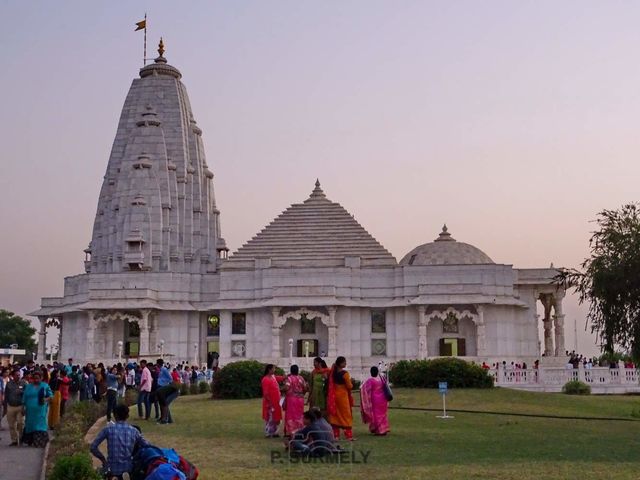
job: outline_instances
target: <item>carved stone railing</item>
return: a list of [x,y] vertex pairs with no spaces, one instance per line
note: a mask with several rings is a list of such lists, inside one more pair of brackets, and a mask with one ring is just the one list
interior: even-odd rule
[[537,369],[520,369],[502,368],[489,370],[490,375],[492,375],[496,386],[509,387],[525,387],[530,386],[561,387],[569,381],[575,380],[580,381],[592,386],[640,386],[640,376],[636,368],[615,368],[601,367],[585,368],[581,366],[579,368],[551,367],[541,367]]

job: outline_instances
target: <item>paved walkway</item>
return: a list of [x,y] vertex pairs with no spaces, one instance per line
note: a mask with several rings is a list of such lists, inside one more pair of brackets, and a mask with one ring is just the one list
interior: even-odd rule
[[0,480],[39,480],[41,473],[44,448],[26,447],[9,447],[10,439],[9,432],[6,427],[6,421],[5,426],[0,432]]

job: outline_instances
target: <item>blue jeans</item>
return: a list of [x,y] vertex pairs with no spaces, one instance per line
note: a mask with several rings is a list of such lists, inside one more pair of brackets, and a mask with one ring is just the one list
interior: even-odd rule
[[150,400],[150,392],[144,391],[139,391],[138,397],[137,401],[138,415],[141,419],[143,417],[142,410],[142,404],[145,408],[145,414],[144,418],[149,420],[151,407]]
[[179,391],[175,391],[175,392],[167,396],[166,402],[167,406],[168,416],[167,414],[167,419],[168,423],[173,423],[173,422],[170,409],[170,405],[179,395]]

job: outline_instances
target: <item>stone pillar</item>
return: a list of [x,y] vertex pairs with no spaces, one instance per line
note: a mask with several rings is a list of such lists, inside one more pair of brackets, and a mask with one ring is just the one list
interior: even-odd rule
[[545,357],[553,356],[555,354],[554,347],[554,342],[552,332],[552,327],[551,310],[553,303],[553,298],[551,294],[541,294],[540,299],[544,307],[544,316],[543,320],[544,332],[544,346],[545,344],[544,353]]
[[418,359],[424,359],[428,357],[427,334],[427,328],[426,307],[422,305],[418,307]]
[[557,292],[554,296],[554,316],[555,350],[555,356],[564,356],[565,354],[564,322],[564,316],[562,306],[562,301],[564,297],[564,292]]
[[476,308],[478,316],[477,329],[477,356],[485,357],[486,353],[486,326],[484,318],[484,309],[482,305],[477,305]]
[[232,315],[231,311],[227,310],[221,310],[220,313],[220,337],[219,344],[220,352],[219,350],[220,357],[222,361],[228,361],[231,356],[231,347]]
[[335,315],[338,308],[334,306],[330,306],[332,307],[328,307],[329,316],[328,325],[327,323],[328,331],[328,356],[330,359],[334,359],[338,357],[337,340],[337,325]]
[[92,361],[95,357],[95,334],[96,326],[95,315],[95,311],[91,310],[87,311],[88,318],[86,334],[86,348],[85,361]]
[[139,354],[140,358],[150,354],[150,320],[151,310],[145,309],[141,311],[141,319],[138,321],[140,333],[140,343]]
[[46,324],[48,317],[44,316],[38,317],[40,324],[40,328],[38,332],[38,346],[37,353],[38,363],[46,363]]
[[57,358],[58,362],[62,362],[66,363],[66,359],[63,358],[62,353],[62,343],[63,331],[62,333],[63,325],[63,321],[62,317],[57,317],[58,323],[58,327]]
[[272,315],[272,353],[273,361],[276,362],[282,357],[281,343],[280,334],[281,328],[284,322],[279,315],[280,311],[280,307],[274,307],[271,309]]

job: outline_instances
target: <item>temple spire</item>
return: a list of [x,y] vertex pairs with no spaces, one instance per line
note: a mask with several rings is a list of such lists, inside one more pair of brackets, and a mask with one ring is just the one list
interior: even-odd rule
[[159,56],[162,57],[164,56],[165,49],[164,47],[163,38],[161,37],[159,42],[158,51]]
[[326,198],[326,196],[321,188],[321,183],[320,185],[319,179],[316,179],[315,186],[310,196],[310,198]]

